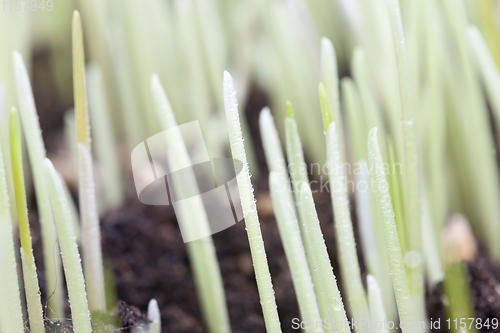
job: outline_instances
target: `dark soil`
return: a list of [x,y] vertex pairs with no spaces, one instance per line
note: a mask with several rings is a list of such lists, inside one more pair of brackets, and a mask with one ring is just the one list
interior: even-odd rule
[[[114,268],[119,298],[144,310],[151,298],[156,298],[162,312],[163,332],[203,332],[204,328],[195,289],[185,245],[182,240],[172,207],[146,206],[134,200],[121,210],[107,215],[102,222],[103,236],[103,250]],[[265,330],[244,222],[240,223],[213,236],[222,272],[232,327],[234,332],[264,332]],[[294,289],[267,191],[265,184],[256,186],[258,208],[261,220],[261,225],[279,310],[284,332],[291,331],[292,319],[299,316]],[[331,208],[328,193],[318,193],[315,197],[331,257],[335,257],[335,250]],[[339,271],[335,264],[334,269]]]

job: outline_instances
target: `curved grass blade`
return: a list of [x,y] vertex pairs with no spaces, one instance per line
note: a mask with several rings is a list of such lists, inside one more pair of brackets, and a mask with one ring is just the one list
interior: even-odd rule
[[367,279],[368,293],[368,297],[370,309],[370,316],[372,321],[375,327],[374,332],[379,333],[389,333],[389,330],[383,325],[379,328],[377,323],[383,323],[387,322],[387,319],[384,306],[381,289],[380,288],[375,277],[369,274],[368,273]]
[[[342,277],[346,290],[348,308],[352,314],[354,320],[369,319],[369,312],[365,292],[361,278],[361,273],[357,254],[353,228],[350,213],[349,203],[342,161],[337,139],[335,123],[331,122],[328,128],[327,135],[327,150],[329,174],[330,190],[334,213],[334,221],[336,233],[336,238]],[[367,328],[363,326],[359,328],[357,332],[366,332]]]
[[[377,128],[373,128],[369,133],[368,140],[368,149],[370,168],[370,172],[373,183],[377,204],[383,227],[387,251],[391,267],[391,273],[396,299],[400,321],[408,322],[414,322],[413,304],[404,263],[403,256],[397,230],[391,199],[389,192],[389,186],[385,174],[382,157],[377,137]],[[402,333],[416,332],[416,330],[410,329],[403,329]]]
[[[230,332],[230,325],[222,279],[213,241],[211,235],[198,240],[186,243],[194,274],[195,282],[198,289],[203,314],[210,332]],[[177,128],[177,122],[169,101],[157,74],[153,74],[151,81],[151,91],[156,114],[162,130],[173,129]],[[191,201],[181,207],[182,220],[193,221],[192,227],[200,230],[208,230],[209,225],[203,204],[201,200]],[[169,163],[175,164],[175,169],[185,168],[192,165],[180,131],[175,131],[170,138],[172,139],[171,145],[173,153]],[[184,187],[193,187],[197,186],[195,175],[191,173],[186,175],[184,184],[173,183],[173,187],[180,193]],[[208,231],[204,231],[203,234],[209,234]]]
[[266,107],[261,110],[259,117],[259,126],[265,155],[268,168],[270,172],[275,172],[284,179],[287,186],[287,197],[292,207],[295,207],[295,203],[292,194],[292,189],[290,185],[290,180],[288,174],[286,161],[283,155],[282,148],[278,132],[275,125],[273,117],[269,108]]
[[48,315],[54,314],[55,317],[63,317],[64,313],[64,305],[63,298],[62,269],[57,241],[57,235],[54,223],[54,220],[46,187],[43,166],[43,162],[46,156],[45,148],[41,133],[40,126],[27,70],[21,55],[17,52],[13,52],[14,69],[19,107],[19,112],[23,127],[29,158],[34,180],[36,198],[41,228],[46,280],[46,288],[45,292],[52,295],[49,300],[48,304],[51,310]]
[[105,86],[102,73],[100,67],[96,64],[92,64],[87,67],[89,106],[91,114],[90,120],[92,125],[94,146],[96,153],[96,158],[99,163],[98,170],[102,184],[102,195],[99,201],[104,201],[105,209],[116,209],[122,206],[124,199],[124,190],[122,184],[120,164],[117,154],[118,150],[113,131],[113,125],[106,95]]
[[21,134],[20,126],[17,111],[13,107],[9,117],[10,143],[11,159],[15,190],[17,209],[19,221],[19,230],[21,245],[21,254],[25,291],[31,332],[35,333],[44,333],[44,329],[43,316],[38,278],[33,253],[28,215],[22,159]]
[[[283,179],[277,174],[271,171],[269,179],[271,197],[277,222],[280,235],[291,274],[294,287],[296,293],[301,315],[304,322],[310,322],[314,323],[321,322],[321,317],[311,275],[307,265],[307,261],[297,222],[293,208],[283,195],[286,188]],[[315,325],[305,327],[306,332],[324,332],[322,324],[319,328]]]
[[103,266],[100,229],[96,197],[94,173],[92,160],[89,118],[87,104],[84,51],[82,25],[79,11],[73,12],[72,33],[73,63],[73,80],[76,126],[78,146],[79,192],[80,210],[82,229],[83,265],[88,291],[89,310],[105,312],[106,308]]
[[260,299],[266,325],[266,331],[272,333],[281,331],[274,292],[272,283],[259,221],[248,167],[239,118],[237,100],[232,77],[226,70],[224,73],[224,100],[232,157],[242,162],[243,166],[242,170],[237,176],[237,182],[241,199],[243,213],[253,261]]
[[63,263],[72,317],[73,327],[75,333],[91,333],[92,329],[90,319],[90,315],[85,286],[85,282],[82,269],[80,256],[73,227],[67,201],[62,184],[57,172],[49,159],[45,159],[44,163],[45,173],[51,203],[54,214],[58,237],[61,249],[61,255]]
[[[322,79],[325,89],[326,100],[328,104],[330,112],[331,120],[336,123],[336,130],[339,136],[339,145],[342,155],[342,157],[345,161],[344,146],[344,135],[342,123],[340,103],[339,92],[339,82],[337,64],[337,59],[334,46],[328,38],[324,37],[321,40],[321,61]],[[328,124],[325,124],[325,131],[327,130]]]
[[[376,223],[379,223],[379,227],[382,228],[378,216],[379,214],[376,208],[376,202],[370,187],[370,177],[366,161],[359,162],[361,169],[356,178],[356,190],[355,194],[357,219],[363,253],[364,261],[368,271],[372,275],[380,282],[384,300],[384,304],[387,311],[387,315],[390,320],[394,320],[397,316],[397,312],[392,283],[389,271],[389,263],[387,259],[384,237],[381,229],[381,237],[379,237]],[[372,322],[377,319],[372,318]]]
[[13,232],[13,224],[10,209],[8,188],[6,178],[6,170],[4,166],[4,158],[1,144],[0,146],[0,267],[2,267],[2,274],[0,274],[0,304],[0,331],[5,332],[16,332],[20,333],[24,332],[20,292],[18,279],[17,266],[14,249]]
[[330,314],[327,308],[326,297],[322,294],[320,284],[318,279],[318,275],[314,269],[312,255],[310,248],[306,245],[307,240],[303,223],[300,223],[302,218],[301,209],[301,184],[304,183],[308,184],[307,166],[304,159],[304,155],[295,117],[291,103],[287,101],[286,109],[285,128],[286,144],[286,148],[295,199],[295,204],[292,200],[292,207],[298,207],[297,219],[299,222],[299,227],[301,234],[301,238],[303,242],[313,280],[321,315],[323,319],[329,318]]
[[301,205],[300,204],[301,218],[305,234],[305,244],[310,250],[312,261],[312,266],[311,270],[317,277],[322,295],[315,294],[323,300],[327,312],[327,316],[323,315],[323,322],[327,319],[331,321],[335,333],[350,333],[349,324],[342,300],[328,254],[313,199],[311,190],[307,183],[302,183],[300,195]]
[[88,293],[89,307],[92,311],[106,311],[106,306],[103,264],[102,257],[100,228],[99,219],[95,194],[95,188],[92,158],[89,150],[84,144],[78,143],[79,163],[79,181],[80,187],[79,196],[81,220],[82,221],[81,232],[83,255],[83,264]]

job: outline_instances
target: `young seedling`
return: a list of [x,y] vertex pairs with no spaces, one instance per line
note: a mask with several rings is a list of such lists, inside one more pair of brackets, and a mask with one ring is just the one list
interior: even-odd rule
[[389,331],[385,325],[380,325],[380,328],[378,323],[386,323],[387,319],[385,311],[385,307],[383,302],[382,293],[380,288],[375,277],[369,274],[367,277],[368,294],[368,298],[370,310],[370,317],[374,328],[374,332],[379,333],[389,333]]
[[300,210],[300,194],[301,184],[304,182],[309,184],[309,180],[307,172],[307,166],[304,159],[304,155],[301,140],[298,132],[297,123],[295,119],[293,108],[291,102],[287,102],[286,107],[285,130],[285,139],[287,156],[289,163],[289,169],[293,187],[293,191],[296,203]]
[[[408,322],[415,322],[413,308],[413,304],[405,268],[403,257],[392,206],[388,183],[387,182],[380,149],[377,136],[377,128],[373,128],[369,133],[368,138],[368,149],[370,169],[370,173],[373,183],[377,204],[383,227],[386,247],[391,267],[391,273],[400,321]],[[406,328],[401,330],[403,333],[416,332],[416,330]]]
[[80,189],[79,193],[80,203],[80,215],[82,223],[81,231],[82,247],[84,257],[83,259],[84,269],[89,297],[89,304],[91,311],[105,311],[106,307],[103,269],[98,211],[95,195],[95,185],[92,160],[91,154],[87,147],[82,144],[78,144],[79,162],[79,179]]
[[333,118],[332,121],[336,122],[336,130],[339,136],[339,146],[341,150],[343,160],[345,160],[344,147],[343,141],[344,135],[340,110],[339,85],[336,52],[335,54],[335,49],[331,41],[324,36],[321,40],[321,60],[322,78],[327,102]]
[[424,281],[422,271],[421,228],[419,182],[418,157],[417,143],[415,137],[415,116],[412,85],[412,80],[410,76],[410,69],[402,20],[398,0],[390,0],[388,4],[395,53],[397,58],[399,86],[399,94],[402,130],[403,154],[400,158],[403,162],[403,188],[405,231],[411,236],[408,240],[408,251],[404,253],[406,266],[410,269],[409,281],[412,294],[417,318],[424,320],[426,316],[424,300]]
[[45,158],[45,148],[41,133],[40,126],[28,74],[22,57],[18,52],[14,52],[13,55],[15,78],[18,98],[20,118],[22,122],[29,158],[34,180],[36,198],[41,228],[43,250],[46,282],[46,293],[51,295],[48,304],[51,310],[47,314],[48,316],[63,317],[64,313],[62,274],[62,269],[57,241],[57,236],[45,182],[43,167],[43,162]]
[[238,106],[232,76],[225,70],[223,87],[224,89],[224,100],[228,130],[232,155],[233,159],[241,161],[243,168],[237,176],[237,182],[241,199],[243,213],[251,251],[260,299],[262,307],[267,332],[273,333],[281,331],[274,292],[261,231],[249,172],[240,124]]
[[348,126],[351,140],[350,145],[353,155],[353,160],[358,161],[367,158],[366,147],[366,134],[365,130],[366,126],[366,120],[363,116],[360,97],[356,83],[350,78],[343,78],[341,81],[341,90],[344,108],[348,122]]
[[[388,318],[392,319],[396,318],[397,313],[392,284],[389,273],[385,271],[386,267],[384,259],[387,258],[385,248],[383,248],[382,254],[379,250],[381,245],[377,243],[381,240],[377,236],[375,223],[379,223],[379,218],[374,219],[374,214],[378,214],[372,191],[370,189],[370,177],[367,164],[364,160],[359,162],[360,170],[356,177],[356,190],[355,194],[356,210],[364,261],[368,271],[377,281],[381,281],[382,294],[384,298],[384,303]],[[382,246],[386,246],[382,235]],[[372,323],[377,319],[372,318]]]
[[[2,146],[3,151],[7,152],[7,154],[4,154],[4,162],[5,172],[8,189],[8,193],[10,198],[15,198],[15,191],[12,176],[10,157],[9,153],[10,149],[8,130],[9,126],[9,116],[8,99],[7,86],[4,81],[0,78],[0,143]],[[17,223],[17,211],[16,206],[13,201],[10,207],[10,213],[13,223]]]
[[[339,148],[335,122],[332,121],[331,113],[323,85],[320,84],[319,91],[321,108],[326,135],[327,159],[329,181],[334,213],[334,220],[341,272],[344,283],[345,283],[349,309],[355,320],[365,319],[369,321],[369,312],[366,299],[365,291],[362,283],[360,270],[349,207],[349,203],[344,174],[344,167],[340,148]],[[365,332],[366,328],[359,327],[358,332]]]
[[350,333],[349,324],[333,270],[328,254],[313,199],[311,190],[307,183],[302,183],[300,194],[300,205],[301,219],[305,235],[305,243],[311,253],[312,263],[312,267],[311,271],[316,275],[320,288],[321,294],[316,293],[317,297],[323,301],[327,312],[327,316],[323,315],[323,322],[327,318],[331,321],[332,325],[333,331],[339,333]]
[[[349,79],[342,80],[342,89],[347,117],[350,130],[354,157],[359,156],[360,159],[354,159],[361,167],[361,171],[358,175],[356,197],[356,207],[358,220],[360,227],[361,238],[364,252],[367,246],[372,249],[364,257],[368,267],[368,272],[376,277],[381,286],[388,317],[392,320],[396,318],[397,313],[389,270],[389,263],[387,259],[383,233],[378,212],[376,208],[375,197],[371,191],[359,191],[358,185],[363,187],[369,183],[368,169],[365,162],[359,162],[362,160],[367,161],[368,157],[366,144],[368,132],[371,127],[383,128],[384,124],[381,113],[377,104],[374,85],[370,77],[370,73],[367,59],[363,49],[359,48],[354,49],[351,65],[354,82]],[[386,145],[383,139],[382,155],[386,157]],[[354,108],[359,102],[359,109]],[[370,257],[376,257],[376,259],[366,259]],[[368,237],[363,237],[364,233]],[[371,217],[367,215],[368,211]]]
[[121,207],[124,201],[124,189],[122,184],[120,164],[117,156],[118,150],[114,135],[110,112],[108,105],[103,77],[100,67],[96,64],[92,64],[87,67],[89,106],[91,115],[90,120],[92,125],[95,151],[98,164],[99,177],[102,181],[100,201],[104,210],[115,209]]
[[293,283],[296,293],[301,315],[304,322],[308,323],[305,328],[306,332],[324,332],[323,325],[316,325],[321,322],[321,317],[315,293],[312,278],[307,263],[306,256],[301,238],[300,232],[293,208],[283,194],[286,189],[286,184],[278,174],[271,172],[269,178],[269,183],[272,202],[280,234],[288,264],[289,265]]
[[273,117],[269,108],[265,106],[260,113],[259,118],[259,126],[267,165],[269,170],[275,172],[285,180],[285,184],[287,184],[287,193],[286,195],[292,207],[296,206],[295,205],[290,184],[290,180],[288,174],[286,161],[283,155],[280,139],[274,121]]
[[500,73],[481,33],[477,27],[473,26],[468,26],[467,31],[468,37],[475,62],[479,70],[480,76],[484,84],[488,98],[492,105],[492,108],[495,114],[496,126],[500,126],[500,96],[498,93],[500,90]]
[[148,305],[147,316],[148,320],[152,323],[149,324],[149,333],[161,333],[161,314],[156,299],[151,299]]
[[104,312],[106,308],[101,242],[99,219],[96,201],[95,184],[91,152],[86,90],[83,38],[80,14],[76,10],[73,15],[72,35],[73,51],[73,80],[76,123],[78,143],[79,189],[80,211],[82,227],[83,263],[89,297],[89,306],[91,311],[99,311]]
[[91,333],[92,329],[90,319],[90,315],[85,286],[85,282],[82,269],[80,255],[79,253],[70,213],[64,189],[58,174],[50,160],[45,159],[44,163],[45,175],[51,204],[54,214],[57,233],[61,249],[61,255],[63,263],[71,311],[73,327],[75,333]]
[[11,159],[15,189],[18,216],[19,220],[19,230],[21,245],[21,255],[23,271],[24,284],[31,332],[36,333],[44,333],[44,327],[43,316],[38,279],[33,253],[27,207],[23,169],[21,139],[21,131],[17,111],[13,108],[10,113],[9,122]]
[[10,212],[10,207],[8,189],[6,178],[6,170],[4,166],[4,158],[1,144],[0,147],[0,267],[2,267],[2,274],[0,274],[0,304],[0,332],[11,332],[20,333],[24,331],[20,294],[13,239],[13,229],[12,218]]
[[[403,128],[404,140],[403,173],[405,212],[404,215],[408,232],[411,236],[409,240],[409,249],[414,252],[415,256],[421,256],[421,247],[420,206],[417,151],[415,136],[415,117],[414,106],[412,96],[411,82],[408,57],[399,4],[397,0],[391,0],[389,3],[389,13],[393,35],[394,46],[397,58],[400,100],[401,104],[401,116]],[[422,285],[419,285],[418,279],[418,275],[421,275],[421,265],[417,264],[412,271],[412,275],[416,280],[411,282],[411,288],[416,293],[423,293]]]
[[446,308],[446,312],[451,323],[450,326],[452,332],[467,332],[474,333],[478,331],[476,328],[476,316],[473,305],[467,269],[465,262],[475,260],[477,249],[477,244],[467,220],[465,217],[459,214],[455,214],[450,217],[447,224],[444,229],[442,236],[443,255],[445,264],[445,277],[443,285],[445,294],[448,300]]
[[81,244],[81,236],[79,218],[77,209],[74,201],[73,200],[72,195],[69,189],[67,184],[65,182],[63,176],[59,173],[58,173],[67,199],[68,205],[72,219],[76,240],[79,245]]
[[[199,294],[202,310],[210,332],[230,332],[230,325],[220,269],[218,263],[212,237],[208,236],[198,240],[192,241],[186,243],[194,274],[195,281]],[[177,122],[169,101],[157,74],[153,74],[151,81],[151,88],[153,103],[162,130],[170,129],[168,138],[172,153],[168,162],[171,169],[179,170],[191,166],[191,161],[182,137],[181,132],[176,130]],[[208,234],[207,230],[209,226],[205,209],[202,200],[197,196],[188,202],[180,203],[180,220],[193,222],[183,226],[193,236],[197,231],[202,230],[202,234]],[[174,178],[172,186],[177,194],[188,188],[199,193],[199,189],[192,189],[198,186],[194,173],[186,173],[182,181]]]
[[308,245],[303,223],[300,223],[302,216],[300,207],[302,202],[300,193],[302,183],[309,183],[307,172],[307,167],[304,159],[304,155],[300,138],[292,106],[290,102],[287,102],[286,106],[285,131],[287,156],[289,161],[289,168],[293,186],[293,190],[295,198],[295,203],[292,203],[292,207],[297,207],[299,212],[297,215],[297,219],[299,222],[299,228],[301,232],[301,238],[304,243],[309,267],[311,271],[317,298],[322,318],[329,318],[330,314],[327,308],[326,297],[322,294],[317,272],[313,268],[313,263],[312,254]]

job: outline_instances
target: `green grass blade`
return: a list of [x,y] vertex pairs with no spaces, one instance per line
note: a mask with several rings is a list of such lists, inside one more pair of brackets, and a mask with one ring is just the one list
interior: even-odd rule
[[73,14],[72,29],[73,70],[74,102],[77,127],[77,133],[78,143],[85,145],[90,149],[90,138],[89,123],[87,105],[86,85],[85,78],[85,63],[83,39],[83,32],[80,14],[75,10]]
[[139,143],[146,138],[146,131],[145,120],[141,117],[139,97],[134,84],[134,76],[131,68],[129,48],[121,26],[117,25],[111,27],[109,31],[110,37],[111,52],[113,73],[116,78],[116,90],[120,97],[118,105],[122,111],[123,117],[123,129],[126,134],[125,140],[129,149],[133,149]]
[[[7,86],[4,81],[0,78],[0,143],[4,152],[10,152],[9,136],[8,132],[9,122],[8,120],[9,116],[8,101]],[[4,154],[4,165],[9,197],[14,199],[15,195],[15,192],[12,174],[10,158],[10,154],[6,153],[8,154]],[[13,201],[10,207],[11,211],[10,215],[13,223],[17,223],[17,210]]]
[[102,182],[102,194],[99,201],[104,201],[105,209],[117,209],[124,203],[124,189],[122,183],[122,174],[118,157],[118,147],[115,140],[113,129],[113,125],[106,95],[105,86],[102,73],[100,68],[96,63],[88,66],[87,71],[88,83],[89,107],[91,114],[90,120],[92,125],[93,130],[92,134],[100,178]]
[[394,46],[397,62],[399,89],[400,113],[402,128],[402,142],[396,141],[392,143],[403,145],[402,154],[399,158],[403,161],[403,188],[405,231],[410,236],[408,240],[408,250],[405,254],[405,262],[410,271],[409,279],[411,292],[415,303],[414,310],[419,318],[424,319],[426,315],[424,300],[424,281],[422,271],[423,262],[422,251],[419,183],[418,154],[417,143],[415,137],[415,115],[411,76],[408,55],[399,4],[398,0],[391,0],[388,5]]
[[469,26],[467,30],[469,41],[471,46],[471,50],[474,54],[476,62],[480,72],[489,101],[491,102],[495,117],[497,128],[500,128],[500,73],[490,52],[478,28],[474,26]]
[[[386,246],[391,268],[391,273],[396,299],[400,321],[410,322],[414,322],[413,304],[404,263],[403,257],[392,206],[388,183],[386,179],[382,157],[377,136],[377,129],[373,128],[369,133],[368,140],[368,148],[371,178],[373,183],[377,204],[383,227]],[[415,332],[417,330],[403,329],[403,333]]]
[[[211,236],[186,243],[194,274],[195,281],[199,295],[203,314],[210,332],[230,332],[230,326],[223,284],[212,238]],[[151,89],[153,102],[160,126],[164,130],[177,128],[177,123],[172,108],[157,74],[153,74],[151,81]],[[203,234],[208,234],[209,225],[202,199],[195,201],[190,201],[181,206],[180,212],[184,215],[180,220],[193,221],[192,226],[184,226],[189,228],[188,233],[194,236],[197,231],[189,231],[194,229],[201,230]],[[169,140],[174,158],[169,159],[169,165],[176,170],[191,166],[190,159],[180,131],[174,131]],[[174,187],[176,192],[180,193],[185,187],[197,187],[195,175],[190,174],[185,177],[186,181],[182,184],[176,183],[174,178]]]
[[319,83],[319,94],[322,116],[325,134],[330,124],[333,121],[330,107],[328,101],[327,92],[326,94],[326,89],[323,83]]
[[[300,187],[303,182],[309,183],[309,180],[307,172],[307,166],[305,162],[304,155],[296,121],[294,117],[292,106],[290,102],[287,102],[287,116],[285,119],[285,135],[286,151],[289,164],[289,170],[292,182],[294,196],[296,205],[300,208]],[[301,227],[302,236],[303,235],[303,231]]]
[[[406,228],[411,236],[409,240],[409,249],[420,255],[421,251],[420,203],[418,179],[419,174],[418,170],[417,149],[415,137],[415,114],[412,93],[410,73],[408,57],[398,0],[392,0],[389,4],[389,13],[393,35],[393,41],[396,54],[398,67],[399,89],[401,107],[400,109],[402,122],[404,142],[404,156],[401,157],[403,161],[404,206],[405,212]],[[417,279],[411,281],[411,288],[420,293],[422,292],[422,286],[417,284],[422,283],[423,280],[418,281],[418,276],[421,272],[421,265],[417,265],[414,270],[412,276],[416,276]]]
[[36,198],[41,227],[44,261],[46,280],[46,288],[45,292],[52,295],[49,300],[48,304],[51,310],[47,315],[57,317],[64,317],[64,311],[62,273],[62,269],[57,242],[57,236],[53,217],[45,182],[43,167],[43,162],[46,156],[45,148],[41,133],[40,126],[28,74],[22,57],[18,52],[14,52],[13,56],[14,60],[14,69],[18,99],[20,116],[22,122],[29,158],[34,180]]
[[243,166],[242,170],[237,176],[237,182],[241,199],[243,213],[245,217],[245,221],[255,272],[261,304],[268,333],[281,332],[274,291],[272,283],[259,221],[247,161],[240,124],[236,95],[232,78],[228,72],[224,72],[224,100],[232,157],[242,162]]
[[275,125],[273,117],[269,108],[265,106],[260,113],[259,118],[259,127],[267,165],[270,172],[275,172],[284,179],[287,186],[287,197],[292,207],[295,207],[295,203],[292,194],[292,189],[290,185],[290,180],[288,174],[288,170],[285,158],[284,158],[281,144],[278,132]]
[[[289,168],[293,186],[293,191],[295,198],[295,202],[292,201],[292,207],[297,207],[299,213],[297,217],[302,240],[305,245],[306,239],[304,226],[301,222],[302,214],[300,214],[302,201],[301,198],[301,184],[304,183],[308,184],[307,166],[304,159],[304,154],[302,148],[301,140],[299,134],[291,103],[288,101],[286,106],[287,112],[287,116],[285,120],[285,131],[287,156],[289,163]],[[304,246],[313,280],[321,315],[323,319],[331,317],[327,308],[326,299],[321,292],[320,284],[318,279],[318,275],[314,269],[313,264],[312,254],[309,246]]]
[[333,331],[339,333],[345,333],[350,332],[349,324],[342,300],[328,254],[313,199],[311,190],[307,183],[302,183],[300,194],[301,205],[300,203],[301,219],[305,233],[305,246],[309,248],[312,260],[312,269],[313,275],[317,275],[317,280],[320,287],[321,294],[316,293],[318,299],[323,300],[327,312],[327,316],[323,315],[323,322],[327,317],[333,324],[335,329]]
[[55,222],[61,250],[61,255],[63,263],[71,310],[73,327],[75,333],[92,333],[90,315],[85,287],[85,282],[82,269],[80,256],[72,223],[67,201],[62,184],[57,172],[51,162],[46,158],[44,162],[45,174],[52,208],[54,212]]
[[[269,181],[271,197],[277,222],[280,235],[291,274],[294,287],[296,293],[301,315],[304,322],[321,322],[321,317],[314,289],[312,278],[307,264],[307,260],[300,234],[300,232],[293,208],[283,195],[286,185],[283,180],[278,174],[271,172]],[[324,332],[323,326],[317,327],[314,324],[312,328],[306,328],[306,332]]]
[[[356,321],[363,319],[369,320],[369,312],[365,292],[361,278],[361,273],[357,254],[353,228],[350,213],[349,203],[344,174],[344,168],[338,144],[335,123],[330,123],[327,133],[327,149],[330,191],[333,205],[334,217],[334,221],[339,259],[342,278],[346,291],[347,304],[351,314]],[[358,332],[366,332],[368,327],[360,327]]]
[[366,146],[365,128],[366,128],[365,120],[363,116],[358,90],[355,82],[349,78],[343,78],[341,81],[341,89],[344,106],[348,122],[348,126],[351,140],[350,143],[353,155],[353,160],[358,161],[367,157]]
[[388,180],[389,178],[390,194],[392,199],[392,203],[395,215],[396,225],[397,223],[398,234],[402,250],[405,255],[410,250],[409,245],[409,238],[414,237],[410,232],[406,233],[408,228],[405,224],[404,207],[404,199],[402,195],[401,172],[397,171],[396,167],[402,165],[396,161],[394,143],[389,137],[386,141],[388,142],[387,152],[388,158],[389,171]]
[[0,332],[24,332],[20,293],[14,248],[12,218],[10,212],[9,196],[6,178],[6,170],[4,166],[4,157],[1,145],[0,148],[0,266],[3,272],[0,275],[0,301]]
[[44,332],[43,316],[38,278],[33,253],[30,229],[28,217],[27,204],[23,171],[21,137],[21,131],[17,112],[14,107],[11,111],[9,119],[10,141],[10,146],[11,159],[15,190],[17,209],[19,221],[19,230],[21,245],[21,255],[23,270],[23,274],[30,326],[31,332],[38,333]]
[[384,306],[381,289],[380,288],[375,277],[369,274],[367,277],[368,295],[369,304],[370,308],[370,315],[374,328],[373,333],[390,333],[386,326],[382,325],[381,324],[381,328],[378,327],[378,323],[383,323],[387,322],[387,319]]
[[426,274],[430,289],[442,281],[444,277],[442,260],[441,259],[441,252],[439,246],[439,240],[436,234],[431,214],[429,198],[424,183],[422,186],[421,196],[422,212],[422,236],[426,241],[426,245],[423,249],[423,253],[425,260],[426,270]]
[[[321,40],[321,61],[322,79],[326,96],[326,100],[328,104],[330,112],[331,120],[336,123],[336,130],[339,136],[339,145],[341,149],[343,159],[345,160],[344,149],[344,135],[342,123],[340,103],[339,92],[339,82],[337,64],[337,59],[334,46],[328,38],[324,37]],[[325,123],[325,132],[329,125]]]
[[97,205],[93,164],[91,152],[91,145],[89,119],[87,104],[84,49],[82,27],[80,14],[76,10],[73,14],[72,35],[73,61],[73,80],[76,126],[78,145],[79,194],[80,212],[82,227],[82,242],[84,271],[87,284],[89,305],[90,311],[105,311],[106,307],[100,229]]
[[86,146],[90,149],[90,142],[89,119],[87,107],[87,89],[85,79],[85,54],[83,46],[83,37],[82,20],[79,13],[76,9],[73,13],[72,38],[73,48],[73,87],[75,106],[75,113],[77,126],[76,131],[78,142]]
[[68,208],[70,211],[74,228],[73,227],[75,234],[76,240],[79,245],[81,244],[81,235],[79,219],[78,212],[76,205],[73,199],[72,195],[68,186],[65,182],[63,177],[59,172],[59,176],[68,202]]
[[88,293],[89,307],[91,311],[105,311],[106,307],[102,253],[100,227],[95,194],[95,188],[92,158],[88,146],[78,143],[79,163],[79,183],[80,189],[79,194],[80,210],[82,225],[81,230],[83,257],[83,264]]
[[364,261],[369,274],[373,275],[380,283],[384,300],[384,304],[387,311],[387,316],[392,320],[396,318],[397,312],[391,278],[389,272],[389,263],[387,259],[384,237],[381,225],[378,216],[379,214],[376,208],[376,201],[370,188],[371,184],[367,163],[364,161],[359,162],[360,168],[360,172],[356,174],[356,190],[355,194],[357,219],[363,253]]

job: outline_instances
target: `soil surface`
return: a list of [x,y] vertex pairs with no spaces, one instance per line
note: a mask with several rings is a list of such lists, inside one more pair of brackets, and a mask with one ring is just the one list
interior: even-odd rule
[[[156,298],[162,313],[163,332],[205,332],[202,320],[186,249],[181,237],[172,207],[146,206],[134,200],[123,209],[109,214],[102,220],[103,240],[103,250],[113,267],[115,273],[119,299],[145,310],[150,299]],[[221,269],[233,332],[265,332],[265,330],[244,222],[240,222],[234,226],[218,233],[213,236]],[[273,213],[270,199],[265,182],[256,185],[258,210],[261,218],[261,226],[277,300],[279,314],[282,322],[284,332],[291,331],[292,319],[300,316],[291,278]],[[331,257],[336,257],[331,208],[329,202],[329,194],[317,193],[315,199],[322,223],[322,227]],[[334,261],[334,269],[338,272],[338,265]]]

